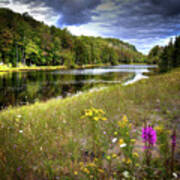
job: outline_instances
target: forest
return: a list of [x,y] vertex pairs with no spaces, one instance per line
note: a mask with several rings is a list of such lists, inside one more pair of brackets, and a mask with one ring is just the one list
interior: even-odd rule
[[156,46],[152,48],[148,56],[148,62],[154,64],[158,64],[159,66],[160,72],[166,72],[172,69],[180,66],[180,36],[177,36],[174,41],[171,39],[168,45],[164,47]]
[[145,56],[136,50],[135,46],[129,44],[117,39],[111,38],[92,37],[84,36],[75,36],[70,33],[67,29],[61,29],[54,26],[49,27],[42,22],[39,22],[34,19],[27,13],[22,14],[22,15],[5,8],[0,8],[0,20],[1,24],[0,29],[0,62],[4,64],[8,64],[10,66],[16,67],[20,64],[29,65],[27,66],[34,65],[40,66],[53,65],[65,65],[68,67],[72,67],[76,65],[89,64],[111,64],[113,65],[121,63],[134,63],[145,62]]

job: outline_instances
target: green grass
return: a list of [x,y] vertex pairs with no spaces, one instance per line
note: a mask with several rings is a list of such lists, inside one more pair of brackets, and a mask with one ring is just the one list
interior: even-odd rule
[[[119,179],[123,177],[123,172],[127,171],[133,176],[139,179],[146,177],[151,179],[166,176],[161,173],[162,168],[161,160],[157,160],[158,154],[153,161],[152,168],[159,167],[153,177],[148,177],[142,158],[136,161],[143,166],[137,167],[122,163],[120,154],[119,159],[111,161],[108,156],[113,153],[119,154],[121,150],[115,151],[116,147],[112,148],[111,146],[114,133],[119,131],[118,123],[125,114],[128,118],[129,122],[133,124],[132,131],[136,129],[136,133],[132,133],[131,138],[136,138],[138,143],[134,146],[142,145],[140,138],[140,132],[145,122],[150,123],[155,126],[164,125],[166,129],[170,130],[177,126],[180,121],[180,69],[177,69],[172,72],[165,74],[153,76],[149,79],[140,81],[132,85],[127,86],[115,85],[98,91],[86,92],[78,96],[70,97],[61,100],[53,99],[46,102],[20,107],[12,107],[0,112],[0,173],[2,179],[41,179],[45,178],[52,179],[87,179],[103,179],[115,177]],[[81,118],[85,109],[91,108],[92,107],[104,110],[107,121],[99,121],[93,132],[92,125],[92,121],[87,118],[83,119]],[[96,163],[97,169],[95,170],[90,167],[88,172],[79,166],[80,161],[86,164],[92,161],[91,156],[86,154],[93,152],[93,140],[98,138],[99,146],[96,150],[100,153],[99,162]],[[141,147],[136,149],[139,154],[143,154]],[[180,167],[176,161],[175,173]],[[102,174],[97,172],[98,168],[104,171]],[[102,151],[105,155],[101,157]]]
[[[65,66],[67,65],[51,66],[25,66],[21,64],[19,67],[13,67],[6,65],[0,65],[0,73],[7,72],[13,72],[28,71],[39,71],[56,70],[69,69],[72,67]],[[105,66],[110,65],[108,64],[88,64],[86,65],[75,65],[75,66],[71,68],[76,68],[76,69],[81,68],[91,68]]]

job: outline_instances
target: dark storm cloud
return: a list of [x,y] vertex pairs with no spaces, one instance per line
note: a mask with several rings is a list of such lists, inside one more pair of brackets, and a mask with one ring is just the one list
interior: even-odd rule
[[[14,3],[27,4],[33,13],[52,16],[49,11],[49,13],[45,10],[40,11],[35,8],[38,6],[42,6],[51,8],[55,14],[60,15],[57,24],[59,26],[69,26],[86,25],[88,31],[88,27],[93,28],[99,34],[106,36],[116,37],[122,39],[135,42],[137,45],[150,43],[152,44],[156,41],[164,39],[171,36],[178,35],[180,32],[180,0],[12,0]],[[144,50],[144,47],[140,48]]]
[[101,0],[14,0],[14,2],[25,3],[34,8],[38,5],[42,5],[43,4],[44,6],[51,7],[55,12],[60,14],[61,16],[59,23],[60,26],[65,25],[71,25],[75,24],[78,25],[82,24],[87,23],[90,21],[92,16],[95,15],[92,11],[94,9],[101,3]]
[[[102,34],[106,36],[118,37],[121,39],[129,40],[130,42],[134,41],[137,46],[141,46],[145,44],[151,44],[151,46],[157,42],[163,39],[180,34],[180,0],[123,0],[113,0],[115,5],[116,9],[115,11],[114,8],[110,8],[108,13],[112,14],[116,14],[116,18],[108,23],[100,25],[106,29]],[[104,8],[102,14],[108,16]],[[143,38],[145,40],[142,42]],[[107,17],[106,20],[107,23]]]

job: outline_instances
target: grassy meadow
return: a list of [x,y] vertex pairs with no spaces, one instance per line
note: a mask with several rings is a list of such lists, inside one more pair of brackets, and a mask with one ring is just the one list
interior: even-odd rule
[[[119,85],[115,85],[97,90],[95,89],[85,93],[66,98],[61,100],[53,99],[46,102],[38,102],[32,105],[17,107],[10,107],[0,113],[0,179],[19,179],[28,180],[63,179],[68,180],[73,179],[77,180],[96,179],[144,179],[176,179],[180,170],[180,160],[179,137],[178,132],[180,128],[180,69],[176,69],[171,72],[164,74],[152,76],[148,79],[142,80],[134,84],[126,86]],[[153,127],[157,135],[157,139],[155,144],[144,144],[141,134],[142,128],[148,126]],[[177,137],[175,146],[172,142],[172,135]]]

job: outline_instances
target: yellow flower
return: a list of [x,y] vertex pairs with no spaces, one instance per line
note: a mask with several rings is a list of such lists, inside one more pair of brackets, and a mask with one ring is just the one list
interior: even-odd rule
[[92,163],[89,163],[88,166],[91,167],[96,167],[96,164]]
[[119,127],[124,128],[125,126],[125,124],[121,121],[119,121],[118,124]]
[[160,133],[163,132],[164,128],[163,126],[158,126],[154,128],[156,129],[155,130]]
[[138,158],[139,156],[139,155],[136,151],[135,153],[134,151],[133,156]]
[[118,134],[117,130],[115,133],[114,131],[114,135],[117,135]]
[[116,154],[112,154],[112,158],[116,158],[118,156]]
[[109,160],[112,158],[109,156],[106,157],[108,161]]
[[131,164],[132,162],[130,158],[129,158],[126,160],[126,164]]
[[118,142],[120,146],[121,145],[124,144],[124,140],[122,138],[118,140],[120,141]]
[[102,120],[105,121],[108,119],[104,117],[103,118],[102,116]]
[[94,114],[93,113],[91,110],[87,110],[89,111],[86,111],[85,116],[90,117]]
[[99,168],[98,171],[98,172],[103,174],[104,172],[104,170]]
[[78,172],[76,171],[74,171],[74,175],[78,175]]
[[136,167],[140,167],[140,164],[136,163],[135,165]]
[[99,109],[99,112],[103,114],[105,114],[105,112],[101,109]]
[[100,120],[99,119],[99,117],[94,117],[93,119],[96,121]]
[[81,167],[85,165],[83,164],[85,163],[81,162],[79,164]]
[[122,119],[123,122],[126,123],[128,122],[128,119],[126,115],[124,115]]
[[86,168],[84,168],[83,171],[84,172],[88,174],[91,172]]
[[135,139],[131,139],[131,142],[134,143],[137,141]]

